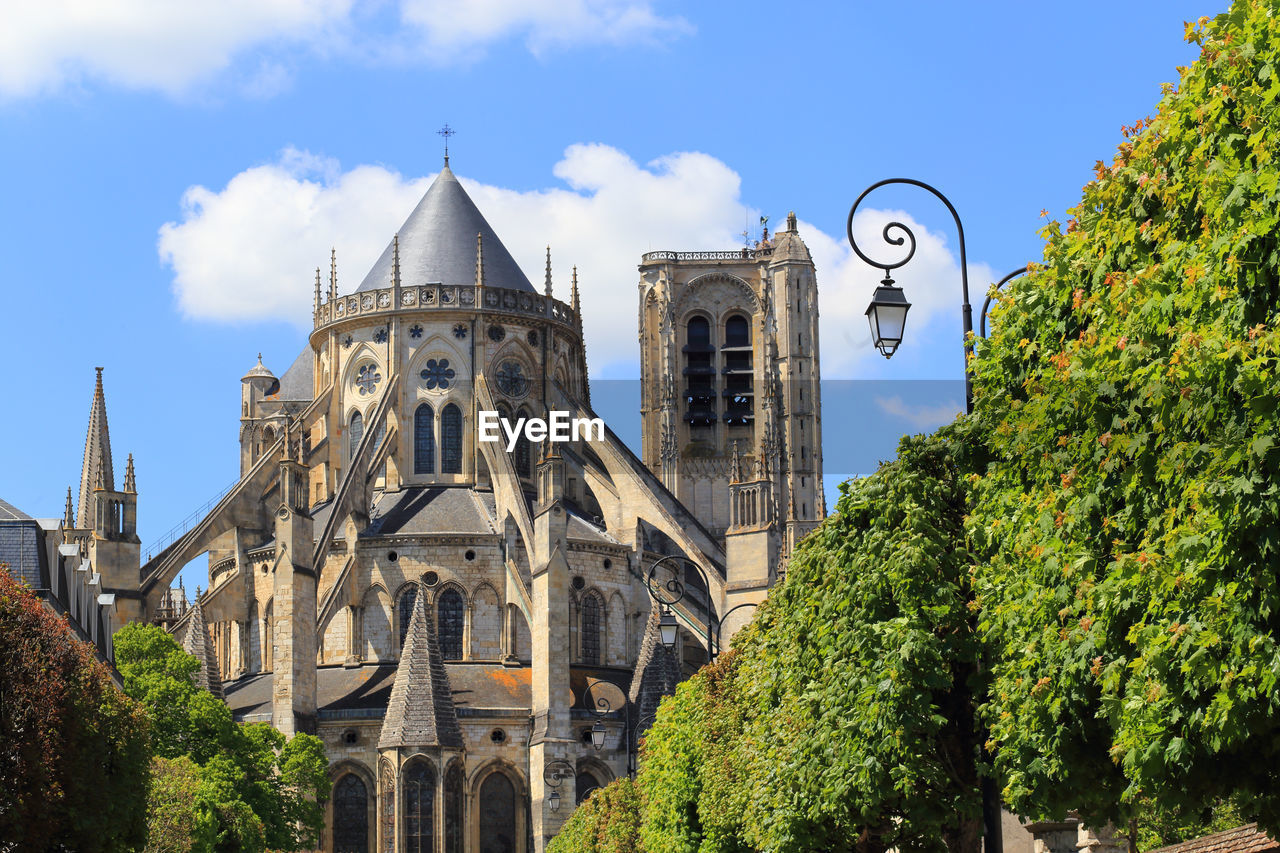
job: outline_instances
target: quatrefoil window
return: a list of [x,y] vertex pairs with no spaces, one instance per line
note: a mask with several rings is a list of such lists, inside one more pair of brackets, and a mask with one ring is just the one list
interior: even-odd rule
[[358,390],[361,395],[367,395],[372,394],[382,377],[376,366],[372,364],[368,364],[359,368],[355,382]]
[[514,361],[503,361],[495,375],[499,389],[505,394],[512,397],[521,397],[527,393],[529,385],[528,379],[525,375],[521,363]]
[[420,325],[416,324],[409,329],[409,334],[412,339],[418,339],[422,337],[423,329]]
[[448,389],[455,375],[455,371],[449,365],[449,359],[429,359],[420,374],[428,390]]
[[380,328],[374,333],[373,340],[377,343],[384,343],[387,341],[388,335],[386,328]]

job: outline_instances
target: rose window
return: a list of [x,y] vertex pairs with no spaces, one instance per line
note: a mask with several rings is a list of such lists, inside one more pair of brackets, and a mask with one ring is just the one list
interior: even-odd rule
[[529,386],[529,382],[520,363],[515,361],[503,361],[495,375],[499,389],[505,394],[512,397],[520,397],[526,394]]
[[360,394],[366,396],[372,393],[376,388],[382,377],[375,364],[369,364],[359,368],[355,382]]
[[455,371],[449,365],[449,359],[443,358],[441,359],[429,359],[420,374],[428,390],[448,389],[455,375]]

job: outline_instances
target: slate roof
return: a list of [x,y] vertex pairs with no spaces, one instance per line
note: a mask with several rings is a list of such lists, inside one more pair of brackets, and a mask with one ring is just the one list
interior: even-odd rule
[[292,364],[280,378],[278,390],[274,394],[274,399],[284,401],[309,401],[313,400],[314,378],[314,355],[309,345],[304,347]]
[[662,698],[673,693],[680,680],[680,668],[673,652],[661,642],[659,622],[660,618],[659,608],[655,606],[651,611],[642,640],[635,671],[629,692],[629,699],[638,709],[635,723],[637,737],[647,730]]
[[[527,713],[531,706],[531,669],[526,666],[514,667],[492,662],[459,662],[445,664],[454,703],[459,715],[516,710]],[[385,714],[397,668],[396,663],[368,663],[357,667],[329,665],[317,668],[317,705],[321,714],[379,717]],[[270,713],[272,673],[250,675],[225,684],[227,702],[237,718]]]
[[1280,850],[1280,844],[1258,828],[1255,822],[1246,825],[1157,849],[1150,853],[1269,853]]
[[198,598],[191,610],[183,645],[184,651],[193,656],[202,664],[191,676],[198,688],[207,690],[221,700],[225,700],[220,673],[209,636],[201,605]]
[[371,535],[451,533],[481,535],[494,533],[495,529],[491,517],[472,489],[468,487],[417,486],[392,493],[384,492],[375,497],[372,513],[373,520],[365,533]]
[[47,587],[45,580],[46,572],[42,570],[42,549],[39,523],[7,502],[0,500],[0,564],[5,564],[11,575],[34,589]]
[[[412,286],[435,282],[451,285],[468,285],[476,282],[477,234],[482,235],[485,284],[534,292],[534,288],[446,163],[419,203],[398,231],[401,285]],[[362,291],[388,287],[392,284],[393,246],[390,242],[357,290]]]
[[414,747],[464,747],[448,676],[439,647],[433,620],[427,617],[425,607],[429,592],[422,586],[417,595],[391,692],[379,741],[379,748]]

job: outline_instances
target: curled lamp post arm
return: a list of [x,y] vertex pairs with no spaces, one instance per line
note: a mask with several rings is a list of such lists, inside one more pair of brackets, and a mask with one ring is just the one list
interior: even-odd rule
[[[967,274],[967,250],[962,222],[955,208],[948,198],[933,186],[919,180],[908,178],[892,178],[879,181],[871,185],[858,196],[850,210],[847,221],[847,235],[851,246],[860,259],[872,266],[884,270],[886,282],[893,283],[890,274],[892,270],[904,266],[914,256],[916,245],[914,235],[906,225],[895,221],[888,223],[881,233],[885,242],[899,247],[909,240],[910,246],[906,256],[897,262],[876,261],[864,253],[855,240],[853,232],[853,221],[858,207],[869,194],[882,186],[899,184],[918,187],[931,193],[944,204],[952,216],[958,234],[962,293],[962,314],[965,337],[964,347],[965,359],[966,411],[972,411],[972,394],[968,359],[973,355],[972,332],[972,315]],[[890,236],[893,231],[901,232],[901,236]]]
[[995,293],[1008,282],[1012,279],[1030,272],[1030,264],[1011,272],[1004,276],[987,295],[983,304],[980,315],[980,337],[987,338],[986,319],[990,304]]
[[558,788],[561,783],[567,779],[575,778],[576,772],[573,766],[565,760],[557,759],[545,765],[543,775],[544,783],[553,788]]
[[760,605],[754,602],[747,602],[735,606],[724,613],[720,619],[716,631],[716,642],[717,650],[712,656],[713,659],[719,655],[723,650],[722,632],[723,626],[731,614],[741,609],[749,607],[756,608]]
[[707,606],[706,644],[709,659],[714,656],[713,637],[713,619],[714,615],[710,600],[710,585],[706,573],[695,561],[689,560],[681,555],[669,555],[660,558],[653,563],[646,577],[646,585],[652,600],[664,608],[669,609],[688,597],[688,590],[680,575],[675,570],[671,570],[671,579],[664,584],[658,584],[656,576],[658,567],[669,561],[683,560],[697,571],[707,596]]

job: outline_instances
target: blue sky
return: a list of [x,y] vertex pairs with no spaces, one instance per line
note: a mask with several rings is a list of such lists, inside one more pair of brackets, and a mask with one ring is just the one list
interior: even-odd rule
[[[842,235],[849,206],[863,188],[882,177],[912,176],[935,184],[953,200],[964,221],[977,305],[985,282],[1040,256],[1040,210],[1062,218],[1099,159],[1110,159],[1124,125],[1153,111],[1161,85],[1196,55],[1182,40],[1183,21],[1222,11],[1222,2],[925,3],[673,3],[639,0],[493,0],[445,3],[441,0],[228,0],[159,5],[145,0],[92,4],[52,1],[9,12],[0,39],[0,263],[9,318],[2,345],[13,405],[0,426],[0,496],[35,516],[59,516],[67,484],[77,484],[95,365],[103,365],[117,472],[133,451],[138,469],[140,535],[148,544],[236,478],[239,378],[261,352],[267,365],[282,372],[305,343],[314,271],[336,246],[343,292],[355,287],[441,163],[440,126],[452,125],[451,163],[519,262],[539,281],[543,248],[551,243],[558,290],[566,291],[570,264],[580,267],[592,375],[617,380],[637,376],[635,266],[644,250],[732,248],[763,214],[776,226],[794,209],[819,266],[824,377],[878,381],[832,388],[861,398],[824,419],[830,501],[840,477],[869,472],[902,432],[929,429],[961,405],[956,237],[943,210],[924,194],[888,191],[870,199],[865,232],[897,210],[918,226],[921,250],[898,278],[915,304],[902,350],[889,363],[869,350],[862,314],[877,276],[853,258]],[[622,435],[635,435],[636,406],[620,392],[610,418]],[[187,570],[188,588],[204,582],[203,573]]]

